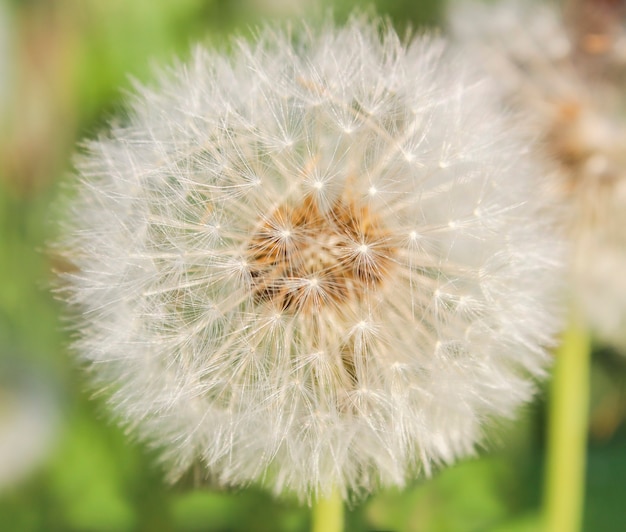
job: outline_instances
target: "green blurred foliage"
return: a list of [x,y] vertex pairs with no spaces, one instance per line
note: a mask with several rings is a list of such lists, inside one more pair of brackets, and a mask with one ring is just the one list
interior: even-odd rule
[[[123,106],[124,91],[132,90],[132,78],[149,84],[153,75],[152,65],[171,62],[175,57],[185,57],[194,41],[222,47],[233,32],[246,32],[261,20],[281,17],[275,2],[259,0],[64,0],[16,1],[0,4],[0,16],[8,19],[10,46],[0,49],[7,73],[0,110],[0,212],[0,367],[45,377],[50,399],[62,412],[56,437],[51,438],[47,454],[29,474],[0,491],[0,530],[13,531],[217,531],[230,530],[305,531],[310,527],[309,511],[292,501],[279,501],[256,489],[223,492],[184,484],[166,486],[154,451],[134,442],[113,422],[100,398],[90,395],[86,376],[69,355],[61,308],[49,292],[54,270],[65,267],[46,247],[55,234],[53,220],[60,216],[59,188],[71,172],[71,155],[80,137],[95,135]],[[347,530],[381,530],[451,532],[481,531],[516,532],[538,530],[543,452],[543,406],[538,404],[524,412],[520,419],[489,434],[496,452],[482,452],[482,456],[443,470],[405,490],[380,493],[348,511]],[[591,438],[585,518],[586,531],[622,531],[626,520],[626,432],[623,421],[626,404],[626,358],[599,350],[594,365]],[[434,23],[441,11],[440,1],[379,0],[377,10],[388,15],[400,29]],[[291,16],[323,17],[330,7],[340,21],[356,7],[369,10],[369,2],[303,2]]]

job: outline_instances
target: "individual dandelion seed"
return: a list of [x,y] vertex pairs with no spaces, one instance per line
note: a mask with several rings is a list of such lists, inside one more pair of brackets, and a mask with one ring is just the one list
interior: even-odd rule
[[190,61],[163,73],[155,89],[140,87],[130,106],[128,122],[88,145],[78,162],[80,185],[61,247],[76,270],[65,276],[67,301],[78,311],[76,350],[90,366],[96,385],[109,391],[114,409],[132,432],[162,448],[173,479],[199,460],[216,480],[226,485],[264,484],[277,493],[292,492],[305,501],[336,488],[345,497],[366,493],[380,486],[401,485],[420,473],[475,451],[491,418],[508,416],[534,393],[533,378],[544,376],[549,346],[560,320],[555,294],[560,274],[559,245],[540,186],[542,171],[527,154],[525,141],[512,133],[495,106],[488,83],[475,78],[440,39],[425,36],[404,43],[385,22],[355,16],[341,29],[329,24],[317,31],[302,25],[292,33],[269,28],[261,29],[254,44],[238,40],[231,55],[197,49]]
[[626,277],[622,274],[626,268],[626,101],[624,87],[626,80],[626,29],[624,25],[624,3],[580,0],[574,3],[579,11],[562,14],[555,5],[511,0],[488,6],[472,2],[455,3],[450,16],[452,31],[463,46],[474,50],[489,73],[499,82],[504,100],[516,109],[538,133],[538,148],[556,164],[549,183],[569,209],[569,233],[573,242],[573,279],[574,295],[597,336],[617,347],[626,348]]

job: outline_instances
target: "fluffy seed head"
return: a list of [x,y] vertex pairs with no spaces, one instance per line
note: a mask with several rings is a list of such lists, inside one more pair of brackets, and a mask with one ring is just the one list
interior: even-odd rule
[[419,472],[472,452],[489,418],[508,415],[533,393],[532,377],[542,375],[557,320],[553,298],[559,272],[558,247],[538,184],[542,174],[492,106],[489,86],[467,74],[441,41],[425,37],[404,44],[386,24],[354,18],[343,30],[330,26],[318,32],[300,26],[297,35],[265,28],[254,45],[239,42],[230,56],[198,49],[189,63],[163,74],[156,89],[139,88],[127,124],[90,143],[78,166],[82,182],[63,245],[77,271],[67,276],[69,301],[81,311],[75,348],[91,366],[96,382],[112,390],[111,403],[133,431],[164,449],[174,478],[198,460],[224,484],[264,483],[277,492],[291,491],[303,498],[337,487],[343,494],[365,492],[379,485],[402,485]]
[[622,348],[626,348],[626,231],[626,99],[623,87],[626,79],[626,29],[616,10],[624,3],[583,0],[573,3],[579,7],[580,13],[572,13],[567,24],[555,5],[509,0],[490,6],[468,1],[455,4],[450,17],[453,31],[465,48],[471,48],[500,86],[502,97],[528,119],[530,126],[538,132],[540,150],[555,162],[555,169],[549,177],[556,193],[569,208],[569,231],[573,244],[573,283],[576,298],[587,315],[589,322],[600,338]]

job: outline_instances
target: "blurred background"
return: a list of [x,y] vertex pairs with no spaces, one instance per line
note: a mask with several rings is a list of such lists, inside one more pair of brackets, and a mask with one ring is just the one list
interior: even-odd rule
[[[55,233],[55,222],[63,213],[62,188],[72,180],[72,154],[81,138],[95,136],[121,108],[134,79],[150,83],[155,65],[186,57],[193,42],[220,46],[234,33],[246,34],[261,21],[296,17],[319,18],[331,7],[337,20],[345,19],[354,7],[370,8],[371,2],[309,0],[0,0],[0,531],[176,531],[227,530],[308,531],[310,515],[294,501],[278,501],[256,489],[222,492],[199,487],[190,479],[173,486],[165,485],[154,452],[132,441],[114,423],[101,400],[88,392],[86,375],[68,353],[62,307],[51,295],[52,270],[64,267],[46,250]],[[478,456],[436,473],[432,480],[420,480],[403,492],[381,492],[348,510],[346,530],[451,531],[530,531],[538,529],[544,465],[545,392],[514,421],[493,429],[488,448]],[[599,347],[594,349],[584,530],[626,531],[626,357]],[[445,6],[437,0],[380,0],[375,9],[389,16],[400,30],[436,25]]]

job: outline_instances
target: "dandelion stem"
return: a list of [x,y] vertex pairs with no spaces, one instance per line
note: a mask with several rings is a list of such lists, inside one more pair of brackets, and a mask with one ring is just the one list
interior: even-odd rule
[[570,325],[563,337],[562,344],[557,353],[554,374],[549,393],[549,406],[547,464],[544,495],[546,532],[576,532],[581,530],[583,514],[589,391],[590,341],[589,335],[581,321],[578,313],[574,311],[570,319]]
[[344,516],[343,501],[340,492],[336,489],[326,498],[321,498],[315,502],[312,511],[312,532],[342,532],[344,528]]

